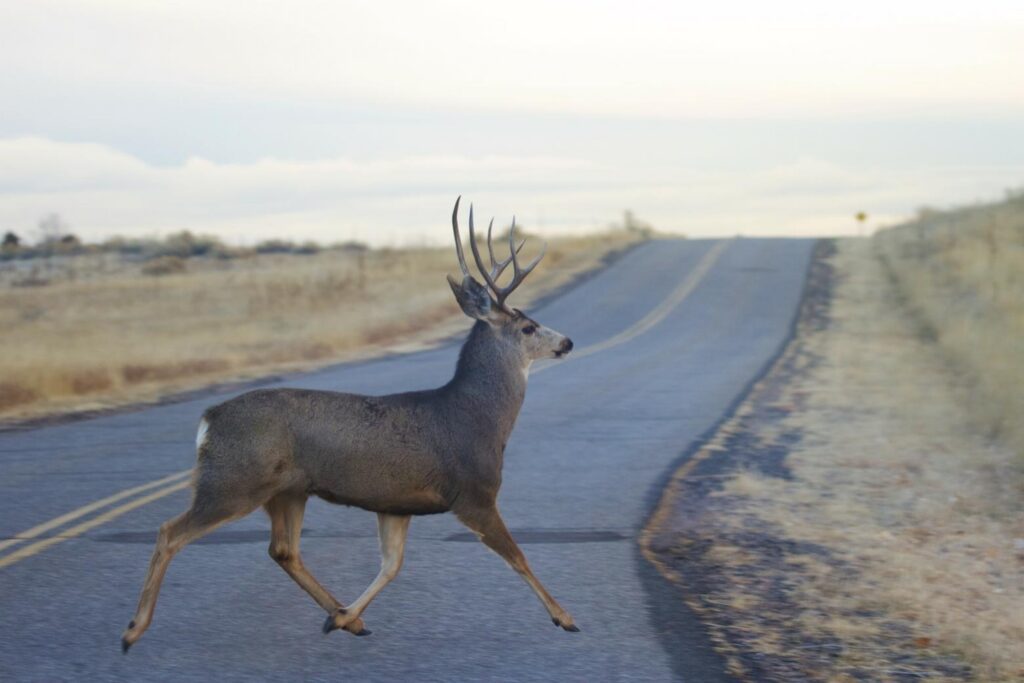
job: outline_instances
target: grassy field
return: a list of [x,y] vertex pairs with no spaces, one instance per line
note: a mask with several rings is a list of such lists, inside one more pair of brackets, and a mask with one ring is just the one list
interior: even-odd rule
[[[309,254],[255,254],[246,258],[166,257],[135,262],[107,254],[84,255],[31,264],[9,262],[0,278],[0,419],[15,420],[58,412],[84,410],[152,399],[210,383],[302,368],[381,351],[386,345],[449,334],[467,325],[452,298],[444,273],[459,272],[453,248],[377,250],[332,250]],[[588,237],[551,240],[543,263],[513,298],[521,306],[600,264],[605,257],[641,238],[638,234],[624,231]]]
[[875,247],[908,306],[914,311],[925,332],[936,339],[954,365],[974,386],[973,396],[966,404],[977,425],[986,433],[1011,443],[1024,461],[1024,287],[1024,194],[1018,193],[1000,203],[943,212],[923,210],[916,220],[875,234]]
[[685,585],[692,608],[701,613],[736,672],[758,680],[875,681],[942,680],[1009,681],[1024,678],[1024,474],[1013,448],[977,430],[965,409],[977,388],[949,363],[949,349],[924,336],[903,303],[905,295],[888,276],[870,241],[841,240],[836,254],[826,259],[832,285],[810,295],[796,337],[778,363],[711,440],[694,457],[697,466],[673,479],[647,536],[648,548],[665,574]]

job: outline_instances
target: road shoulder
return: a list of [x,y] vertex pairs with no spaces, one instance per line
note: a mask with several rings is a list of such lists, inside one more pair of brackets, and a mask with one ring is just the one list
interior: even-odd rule
[[910,680],[920,678],[1005,680],[1023,673],[1018,646],[1024,639],[1024,533],[1012,453],[971,431],[959,405],[963,385],[897,304],[868,242],[851,240],[817,251],[794,336],[780,357],[731,414],[673,475],[645,531],[642,548],[661,573],[679,586],[687,607],[702,618],[733,674],[753,680]]

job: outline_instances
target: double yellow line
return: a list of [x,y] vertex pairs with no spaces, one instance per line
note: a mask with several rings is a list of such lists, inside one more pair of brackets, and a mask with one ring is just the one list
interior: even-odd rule
[[13,537],[0,542],[0,552],[31,540],[91,513],[140,493],[154,489],[159,490],[110,509],[97,516],[61,531],[57,534],[31,543],[0,557],[0,568],[6,567],[38,553],[47,548],[80,535],[94,528],[119,517],[135,509],[187,487],[190,483],[188,477],[192,470],[184,470],[151,482],[126,489],[107,497],[81,507],[17,534]]
[[[190,468],[141,485],[129,488],[71,511],[0,541],[0,553],[16,546],[22,546],[0,557],[0,569],[14,564],[62,542],[72,539],[138,508],[165,497],[189,486]],[[623,344],[648,331],[662,321],[693,292],[731,242],[722,240],[710,248],[682,282],[656,307],[639,321],[608,339],[579,349],[562,361],[536,364],[531,371],[532,375],[572,360],[576,360]],[[131,500],[106,510],[100,514],[45,538],[33,541],[40,536],[126,499]],[[135,498],[131,498],[147,491],[151,493]]]

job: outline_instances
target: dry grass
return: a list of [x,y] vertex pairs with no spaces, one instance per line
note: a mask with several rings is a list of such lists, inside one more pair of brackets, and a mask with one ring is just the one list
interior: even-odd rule
[[[827,329],[804,327],[780,364],[758,387],[729,427],[749,465],[727,477],[699,513],[677,521],[684,576],[689,571],[685,562],[704,564],[701,574],[712,577],[701,598],[708,605],[723,600],[728,610],[711,609],[710,623],[721,623],[722,643],[741,642],[748,655],[777,660],[779,669],[809,680],[960,680],[1008,681],[1024,678],[1024,481],[1012,450],[972,430],[962,408],[968,389],[949,368],[943,351],[921,337],[896,300],[893,287],[865,240],[842,241],[835,262],[838,284]],[[758,461],[781,448],[787,451],[783,472]],[[703,542],[711,545],[699,555],[694,551]]]
[[873,240],[891,276],[930,334],[934,335],[954,363],[974,384],[975,391],[968,404],[979,428],[1012,444],[1024,459],[1024,352],[1024,193],[997,204],[946,212],[922,211],[916,221],[880,232]]
[[[143,274],[139,265],[106,268],[36,287],[15,287],[10,276],[0,286],[0,418],[13,419],[141,401],[219,381],[317,365],[375,352],[397,341],[442,336],[465,325],[443,276],[457,270],[452,248],[433,249],[377,250],[364,253],[333,251],[304,256],[280,254],[230,260],[192,258],[156,273]],[[520,306],[601,263],[602,258],[638,239],[625,233],[553,240],[542,265],[515,297]]]

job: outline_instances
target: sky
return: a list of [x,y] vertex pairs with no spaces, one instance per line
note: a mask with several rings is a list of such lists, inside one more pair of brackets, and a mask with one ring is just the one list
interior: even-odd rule
[[313,2],[146,2],[139,0],[0,0],[0,228],[33,237],[40,218],[55,211],[80,237],[157,236],[184,229],[217,235],[238,245],[275,237],[397,245],[445,243],[451,205],[460,193],[483,214],[549,234],[603,229],[628,210],[660,229],[694,236],[847,234],[859,230],[852,215],[865,210],[870,228],[903,220],[924,205],[943,207],[997,198],[1024,185],[1024,13],[1018,2],[715,2]]

